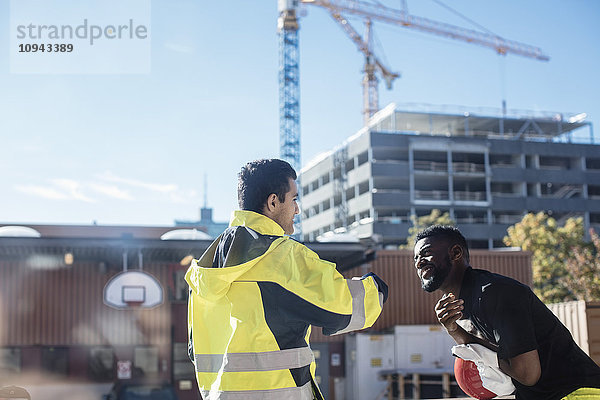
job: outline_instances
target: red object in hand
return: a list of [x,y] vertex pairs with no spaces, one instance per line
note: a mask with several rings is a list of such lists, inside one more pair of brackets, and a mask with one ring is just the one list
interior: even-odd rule
[[484,387],[477,368],[474,362],[464,360],[456,356],[454,366],[455,379],[462,390],[471,397],[482,400],[494,399],[497,395]]

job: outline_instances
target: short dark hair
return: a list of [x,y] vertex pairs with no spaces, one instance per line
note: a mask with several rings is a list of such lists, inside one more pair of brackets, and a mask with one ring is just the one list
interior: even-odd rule
[[465,238],[462,234],[459,229],[454,226],[446,225],[432,225],[416,234],[415,243],[424,238],[431,237],[441,237],[447,239],[450,245],[459,244],[463,249],[465,253],[465,258],[468,262],[470,257],[468,246]]
[[285,201],[285,195],[290,190],[289,179],[297,180],[297,174],[288,162],[278,159],[262,159],[249,162],[243,167],[238,175],[238,204],[241,209],[262,213],[265,204],[268,198],[272,194],[276,194],[278,198],[281,202]]

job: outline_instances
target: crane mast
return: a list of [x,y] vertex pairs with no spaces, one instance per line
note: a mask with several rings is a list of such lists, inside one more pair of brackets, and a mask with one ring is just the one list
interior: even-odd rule
[[300,101],[299,78],[299,66],[298,19],[297,15],[298,5],[298,0],[278,0],[278,7],[279,14],[278,23],[279,47],[279,116],[280,138],[280,157],[291,164],[297,172],[301,168],[300,147]]

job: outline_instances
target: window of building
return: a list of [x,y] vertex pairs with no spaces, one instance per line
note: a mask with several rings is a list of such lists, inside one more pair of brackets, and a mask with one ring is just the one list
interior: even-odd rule
[[147,347],[136,347],[134,350],[134,371],[133,375],[146,376],[157,374],[159,365],[158,349],[155,347]]
[[361,182],[358,186],[358,190],[360,196],[361,195],[369,191],[369,180]]
[[355,188],[353,187],[346,189],[346,199],[347,201],[353,199],[355,196]]
[[453,179],[454,199],[458,201],[487,201],[486,182],[484,178],[460,177],[455,176]]
[[491,154],[490,157],[490,165],[494,167],[508,167],[513,166],[513,167],[517,165],[514,161],[514,159],[512,155],[508,154]]
[[459,224],[483,224],[487,223],[487,210],[454,210],[454,217],[455,221]]
[[522,220],[522,213],[515,211],[495,211],[493,214],[493,222],[500,224],[514,224]]
[[483,153],[470,153],[456,152],[452,154],[452,161],[453,171],[456,173],[480,173],[485,172],[485,157]]
[[311,216],[315,216],[319,214],[319,206],[317,205],[313,207],[310,210],[310,212]]
[[358,166],[362,165],[368,161],[368,151],[365,151],[357,156]]
[[21,370],[21,352],[19,348],[0,348],[0,376],[5,376],[11,374],[18,374]]
[[498,196],[517,196],[521,195],[521,183],[507,182],[491,182],[491,194]]
[[309,194],[310,193],[310,189],[308,185],[306,185],[302,187],[302,194],[305,195]]
[[330,200],[328,199],[322,202],[322,210],[325,211],[329,209],[330,209],[331,203],[330,205]]
[[329,183],[330,181],[330,174],[328,173],[326,174],[321,177],[322,183],[322,185],[325,185]]
[[528,184],[527,185],[527,196],[530,197],[537,197],[537,190],[538,184],[532,183]]
[[358,216],[357,220],[359,221],[365,218],[369,218],[370,216],[370,210],[366,210],[358,214]]
[[334,198],[334,207],[336,207],[341,204],[341,195],[335,195]]
[[64,347],[43,347],[42,350],[41,358],[42,369],[47,372],[51,373],[55,375],[67,376],[68,372],[68,348]]
[[600,186],[594,185],[588,185],[588,197],[593,199],[597,199],[600,198]]
[[109,381],[113,380],[115,373],[115,355],[113,349],[109,347],[98,347],[90,349],[89,355],[88,368],[89,375],[92,380],[99,381]]
[[445,177],[441,179],[435,177],[423,177],[415,180],[415,199],[420,200],[449,200],[448,181]]
[[418,171],[439,172],[448,172],[447,156],[447,152],[431,151],[414,151],[413,155],[414,165],[414,169]]
[[334,180],[342,178],[341,177],[341,168],[340,166],[336,166],[333,173],[333,178]]
[[586,161],[586,169],[591,170],[600,170],[600,158],[587,158]]
[[350,158],[352,159],[347,160],[345,164],[345,169],[347,173],[355,168],[354,158]]
[[539,168],[541,169],[562,170],[566,170],[571,169],[571,164],[570,159],[566,157],[546,156],[539,156]]

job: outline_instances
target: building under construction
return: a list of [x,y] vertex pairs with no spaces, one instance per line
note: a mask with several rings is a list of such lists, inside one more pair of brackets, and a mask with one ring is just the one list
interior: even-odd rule
[[335,149],[310,161],[301,171],[302,193],[302,231],[304,240],[311,241],[338,233],[349,233],[361,239],[370,238],[385,246],[393,247],[406,243],[411,215],[420,216],[430,214],[433,209],[447,211],[474,248],[488,248],[501,247],[507,228],[519,221],[525,213],[543,211],[560,221],[573,216],[583,217],[586,230],[590,227],[600,228],[600,146],[594,143],[592,125],[583,114],[576,115],[492,110],[441,109],[433,110],[427,106],[396,107],[392,104],[375,115],[366,126]]

